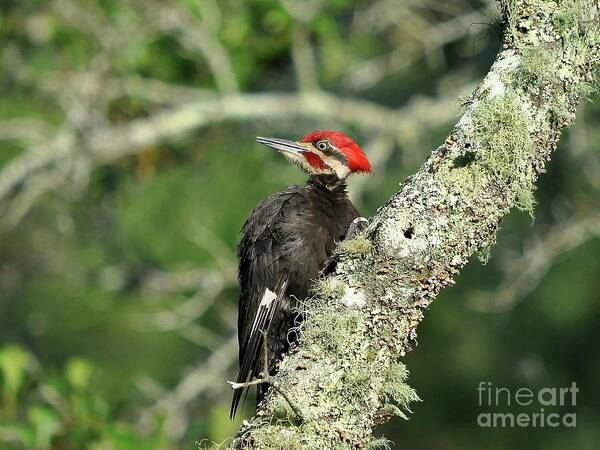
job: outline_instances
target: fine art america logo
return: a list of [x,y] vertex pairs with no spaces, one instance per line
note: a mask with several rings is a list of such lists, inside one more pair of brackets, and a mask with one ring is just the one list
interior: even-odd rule
[[479,382],[477,389],[478,395],[478,405],[487,411],[477,415],[477,424],[482,427],[576,427],[576,415],[573,411],[576,405],[576,398],[579,390],[575,382],[572,382],[570,387],[545,387],[538,390],[534,390],[524,387],[514,390],[504,387],[494,387],[491,381]]

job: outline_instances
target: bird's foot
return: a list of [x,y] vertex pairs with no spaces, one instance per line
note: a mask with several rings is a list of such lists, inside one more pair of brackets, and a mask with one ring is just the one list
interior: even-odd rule
[[348,240],[353,238],[367,227],[369,223],[368,219],[362,217],[358,217],[353,220],[349,226],[345,239]]

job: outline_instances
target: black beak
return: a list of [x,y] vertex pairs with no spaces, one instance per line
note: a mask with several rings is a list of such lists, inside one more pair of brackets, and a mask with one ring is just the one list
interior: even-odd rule
[[276,138],[261,137],[257,137],[256,141],[262,144],[279,151],[284,152],[290,153],[298,155],[308,151],[308,149],[300,144],[294,141]]

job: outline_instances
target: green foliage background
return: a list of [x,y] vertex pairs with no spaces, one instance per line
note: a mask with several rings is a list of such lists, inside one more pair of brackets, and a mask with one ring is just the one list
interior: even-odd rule
[[[370,154],[384,137],[390,150],[370,178],[350,185],[362,214],[369,217],[444,138],[456,120],[460,101],[448,109],[441,100],[444,96],[464,96],[487,71],[499,46],[499,21],[492,4],[477,0],[438,2],[365,1],[299,2],[301,12],[317,4],[316,14],[306,20],[285,0],[213,1],[206,0],[154,1],[4,0],[0,6],[0,182],[10,176],[10,166],[35,148],[38,153],[54,151],[48,143],[65,129],[78,135],[76,155],[25,176],[0,202],[0,449],[183,449],[201,447],[203,440],[222,442],[239,426],[227,419],[230,392],[224,380],[235,377],[235,348],[228,344],[235,332],[235,247],[241,223],[260,199],[290,183],[303,182],[304,176],[280,157],[253,143],[256,135],[297,137],[315,128],[340,128],[356,137]],[[592,94],[573,129],[566,135],[536,193],[536,220],[516,212],[506,220],[488,265],[473,261],[432,307],[420,330],[420,346],[406,357],[411,383],[422,399],[408,422],[393,420],[381,430],[401,448],[445,449],[486,448],[593,449],[600,443],[600,350],[600,227],[581,230],[561,244],[569,225],[590,219],[599,223],[600,141],[598,94]],[[311,61],[293,58],[295,32],[306,32],[315,58],[314,76],[320,88],[343,98],[358,98],[393,109],[406,107],[427,96],[444,120],[419,117],[412,128],[374,132],[362,126],[361,121],[319,120],[282,115],[279,119],[218,120],[108,161],[85,156],[96,129],[128,124],[183,105],[228,96],[200,43],[207,36],[192,33],[201,28],[226,51],[240,92],[298,92],[297,75]],[[475,419],[480,412],[476,388],[482,380],[510,388],[578,385],[577,428],[479,428]],[[159,402],[184,381],[193,382],[205,378],[210,381],[175,411]],[[542,262],[507,304],[500,303],[516,274]],[[185,19],[182,27],[163,20],[174,12]],[[386,60],[382,77],[368,64]],[[225,355],[217,367],[210,359],[217,351]]]

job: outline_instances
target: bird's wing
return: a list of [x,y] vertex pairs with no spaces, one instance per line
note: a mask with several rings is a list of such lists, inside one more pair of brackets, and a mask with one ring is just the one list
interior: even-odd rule
[[[297,214],[306,200],[302,187],[292,186],[285,190],[268,197],[260,203],[247,220],[242,229],[242,236],[238,249],[240,261],[239,270],[239,281],[241,290],[239,302],[238,333],[240,352],[240,368],[237,379],[238,383],[248,382],[257,374],[255,368],[262,367],[263,343],[262,332],[266,332],[284,297],[290,270],[294,236],[290,236],[282,225],[289,219],[291,214]],[[230,415],[234,416],[246,389],[237,389],[234,393]]]

